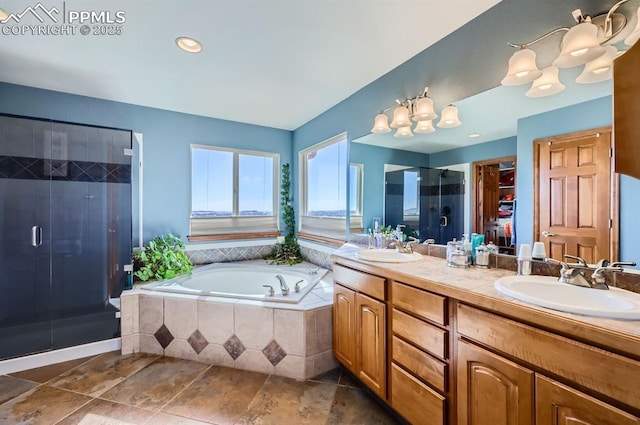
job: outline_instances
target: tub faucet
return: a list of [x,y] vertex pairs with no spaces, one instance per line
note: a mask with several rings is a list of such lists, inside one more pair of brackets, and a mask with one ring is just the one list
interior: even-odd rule
[[278,274],[276,277],[278,280],[280,284],[281,290],[283,296],[287,296],[288,295],[290,290],[283,277],[284,276],[282,276]]

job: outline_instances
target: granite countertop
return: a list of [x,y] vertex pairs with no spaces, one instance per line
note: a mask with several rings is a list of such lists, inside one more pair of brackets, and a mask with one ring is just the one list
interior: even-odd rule
[[356,257],[356,252],[364,247],[348,243],[333,252],[332,258],[334,262],[379,274],[443,295],[505,315],[574,337],[605,346],[609,346],[640,358],[640,320],[622,320],[587,316],[557,311],[522,302],[502,294],[492,286],[497,278],[514,275],[513,271],[495,268],[487,269],[477,269],[473,267],[464,269],[447,267],[444,259],[423,255],[422,260],[406,263],[383,263],[366,261]]

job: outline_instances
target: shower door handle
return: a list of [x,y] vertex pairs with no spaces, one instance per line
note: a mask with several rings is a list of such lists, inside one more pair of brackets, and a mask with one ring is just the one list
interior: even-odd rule
[[443,227],[447,227],[448,225],[448,217],[443,215],[443,216],[440,217],[440,226]]
[[38,226],[32,226],[31,233],[31,242],[33,247],[39,247],[42,243],[42,228]]

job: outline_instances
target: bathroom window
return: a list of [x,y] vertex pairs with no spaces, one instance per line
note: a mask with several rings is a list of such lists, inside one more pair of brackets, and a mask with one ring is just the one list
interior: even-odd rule
[[300,231],[315,235],[344,240],[346,233],[347,206],[350,210],[350,227],[361,227],[362,218],[361,214],[362,206],[362,164],[348,164],[348,143],[345,132],[326,141],[299,152],[301,181],[300,188],[301,210]]
[[278,231],[278,182],[279,154],[196,145],[191,145],[192,168],[190,236],[195,236],[237,233],[259,233]]

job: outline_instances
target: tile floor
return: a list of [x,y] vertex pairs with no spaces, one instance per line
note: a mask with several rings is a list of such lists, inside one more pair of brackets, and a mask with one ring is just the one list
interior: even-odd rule
[[120,355],[118,351],[16,373],[0,377],[0,425],[29,424],[52,424],[109,425],[148,424],[154,425],[241,424],[283,425],[296,424],[325,424],[329,425],[356,424],[370,425],[403,423],[369,396],[347,373],[337,369],[306,381],[297,381],[282,377],[209,365],[191,361],[145,354]]

